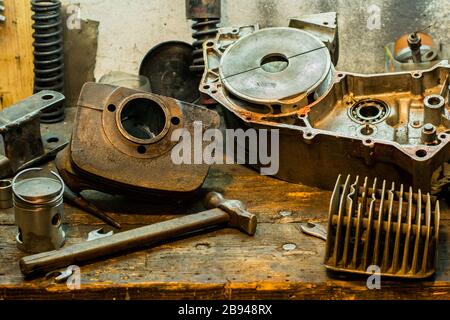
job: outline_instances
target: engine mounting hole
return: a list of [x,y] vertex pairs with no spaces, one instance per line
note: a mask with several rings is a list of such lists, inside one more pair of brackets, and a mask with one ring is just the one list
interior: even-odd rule
[[416,156],[422,158],[426,157],[428,154],[429,153],[425,150],[421,149],[417,151],[416,152]]
[[171,119],[171,123],[174,125],[179,125],[181,121],[180,120],[178,117],[172,117]]
[[140,154],[144,154],[148,151],[147,150],[145,146],[140,146],[137,148],[137,152]]
[[270,73],[277,73],[281,72],[286,69],[289,65],[289,61],[287,57],[285,55],[278,53],[274,53],[272,54],[266,55],[266,56],[262,58],[260,65],[263,70]]
[[442,104],[443,100],[440,96],[429,96],[428,98],[427,96],[427,101],[429,105],[434,106],[438,106]]
[[134,138],[142,140],[149,140],[153,139],[162,133],[166,125],[166,116],[161,106],[155,101],[145,98],[137,98],[126,103],[120,113],[120,120],[123,128],[128,134]]
[[114,112],[116,111],[116,106],[112,104],[111,104],[109,105],[108,105],[107,109],[109,110],[107,111]]

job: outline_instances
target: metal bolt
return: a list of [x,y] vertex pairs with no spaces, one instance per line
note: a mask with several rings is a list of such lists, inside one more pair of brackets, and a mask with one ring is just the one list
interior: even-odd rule
[[283,250],[288,251],[292,251],[296,249],[297,247],[297,245],[295,244],[290,243],[288,244],[283,245]]
[[287,217],[292,215],[292,212],[288,211],[281,211],[279,214],[283,217]]
[[425,123],[424,129],[423,127],[424,132],[430,133],[435,131],[435,129],[434,125],[433,125],[429,123],[427,123],[426,125]]

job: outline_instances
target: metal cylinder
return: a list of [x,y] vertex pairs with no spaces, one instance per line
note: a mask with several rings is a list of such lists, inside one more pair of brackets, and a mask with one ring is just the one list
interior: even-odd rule
[[12,207],[13,206],[12,201],[12,186],[10,181],[8,180],[0,180],[0,209],[8,209]]
[[49,251],[61,248],[64,244],[65,240],[65,234],[62,228],[64,217],[63,199],[64,187],[63,181],[58,174],[51,172],[54,177],[45,176],[41,174],[36,175],[36,172],[41,172],[41,168],[32,168],[21,172],[13,178],[12,185],[13,201],[15,213],[15,220],[18,227],[18,233],[16,237],[17,245],[20,250],[31,253],[37,253]]
[[437,132],[436,127],[433,125],[429,123],[428,123],[423,126],[423,127],[421,135],[422,143],[425,144],[429,145],[433,145],[438,143]]
[[435,126],[440,126],[442,120],[442,116],[445,110],[445,100],[442,96],[438,95],[430,95],[424,98],[424,124],[429,123]]

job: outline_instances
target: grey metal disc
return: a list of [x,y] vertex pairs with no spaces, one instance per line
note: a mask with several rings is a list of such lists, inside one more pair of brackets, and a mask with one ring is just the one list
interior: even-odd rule
[[41,201],[50,200],[55,197],[60,193],[62,188],[61,183],[57,180],[51,178],[41,177],[32,178],[26,179],[16,183],[15,190],[16,194],[27,200],[32,201]]
[[[323,82],[329,74],[332,65],[329,52],[321,41],[308,33],[301,30],[290,28],[268,28],[256,32],[242,38],[224,52],[221,60],[220,75],[225,86],[231,93],[240,98],[251,102],[272,103],[313,90]],[[273,61],[266,64],[261,63],[265,61]]]

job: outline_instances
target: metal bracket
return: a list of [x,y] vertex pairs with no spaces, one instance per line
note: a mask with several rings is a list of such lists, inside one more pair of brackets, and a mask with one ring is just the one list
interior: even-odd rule
[[325,241],[327,240],[327,230],[321,225],[316,224],[312,223],[305,223],[300,226],[302,232],[308,235],[321,239]]
[[64,102],[66,98],[60,93],[53,91],[44,90],[0,112],[0,178],[8,177],[47,158],[53,157],[68,144],[68,141],[58,135],[52,134],[41,136],[40,117],[41,112]]
[[337,12],[325,12],[327,13],[312,14],[290,19],[289,27],[301,29],[308,32],[312,34],[321,40],[327,47],[330,52],[332,59],[333,64],[336,66],[338,62],[339,56],[339,45]]

